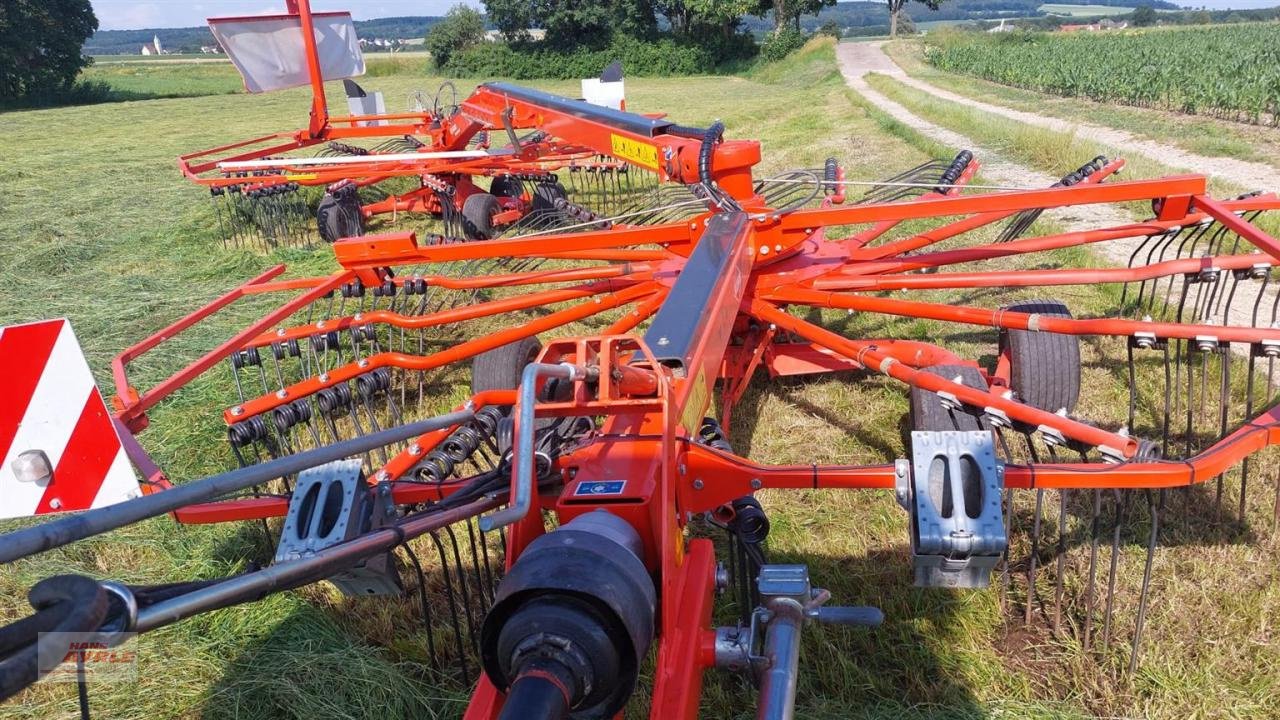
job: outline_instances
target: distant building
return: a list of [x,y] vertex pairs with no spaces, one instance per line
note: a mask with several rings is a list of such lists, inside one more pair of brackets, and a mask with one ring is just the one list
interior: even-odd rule
[[144,44],[141,48],[141,55],[148,56],[165,54],[164,50],[158,35],[154,35],[152,43]]
[[[545,39],[546,33],[545,29],[530,28],[523,31],[531,40],[540,41]],[[485,32],[485,40],[491,42],[500,42],[504,39],[500,30],[490,30]]]
[[1065,24],[1058,27],[1059,32],[1094,32],[1112,30],[1121,30],[1128,27],[1127,21],[1123,21],[1117,22],[1107,18],[1104,18],[1095,23],[1087,24]]

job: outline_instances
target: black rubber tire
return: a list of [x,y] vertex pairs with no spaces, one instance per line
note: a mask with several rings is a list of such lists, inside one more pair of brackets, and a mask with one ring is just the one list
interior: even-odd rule
[[524,368],[535,360],[542,348],[540,341],[534,336],[502,346],[473,357],[471,388],[473,394],[489,390],[499,390],[516,389],[519,385]]
[[558,182],[538,183],[534,186],[532,194],[531,213],[545,213],[557,211],[559,202],[567,200],[567,193],[564,187]]
[[[910,391],[911,428],[918,431],[944,431],[955,430],[968,431],[989,429],[989,424],[978,409],[972,409],[967,406],[955,411],[949,410],[938,395],[933,392],[914,387]],[[959,377],[965,386],[986,391],[988,386],[978,368],[966,365],[939,365],[922,369],[923,371],[951,380]]]
[[[1081,376],[1080,341],[1078,336],[1025,330],[1008,330],[1001,335],[1001,350],[1008,349],[1011,367],[1010,387],[1021,402],[1048,412],[1057,412],[1065,408],[1068,414],[1073,413],[1079,397]],[[1070,309],[1058,300],[1028,300],[1005,306],[1004,310],[1048,316],[1071,318]]]
[[496,197],[519,197],[523,191],[523,183],[519,180],[510,176],[502,175],[493,178],[490,187],[489,193]]
[[354,193],[341,192],[337,195],[326,192],[318,205],[316,214],[318,231],[324,241],[331,244],[342,238],[361,236],[364,234],[363,218],[358,196]]
[[498,199],[490,193],[476,193],[467,197],[463,204],[462,213],[464,235],[469,240],[486,240],[494,237],[493,217],[500,209]]

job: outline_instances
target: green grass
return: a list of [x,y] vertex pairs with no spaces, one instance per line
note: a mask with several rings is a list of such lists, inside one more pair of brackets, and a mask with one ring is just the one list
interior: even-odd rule
[[[1268,622],[1280,613],[1274,541],[1183,542],[1160,552],[1157,595],[1142,671],[1132,679],[1116,672],[1116,657],[1099,662],[1068,640],[1028,631],[1002,614],[998,591],[959,593],[911,589],[905,517],[888,493],[765,492],[773,527],[768,550],[777,561],[804,561],[840,603],[880,605],[888,621],[876,632],[817,627],[806,631],[798,718],[871,718],[1276,717],[1278,652]],[[228,288],[280,261],[289,263],[293,277],[334,269],[326,249],[256,252],[221,249],[206,194],[180,178],[172,159],[180,153],[302,124],[309,99],[303,90],[266,95],[220,95],[8,113],[0,124],[0,142],[23,150],[22,162],[0,165],[0,324],[69,316],[105,389],[111,356]],[[433,680],[422,666],[422,641],[414,601],[346,601],[327,586],[316,586],[255,604],[213,613],[144,636],[133,643],[141,664],[138,684],[93,688],[95,717],[312,718],[458,717],[467,689]],[[876,178],[951,153],[855,99],[841,81],[827,43],[745,76],[630,80],[627,105],[637,111],[668,111],[682,124],[724,120],[732,137],[757,137],[764,142],[764,174],[793,167],[816,167],[829,154],[843,159],[849,178]],[[753,383],[736,414],[731,437],[737,452],[766,463],[880,463],[904,454],[899,424],[908,404],[901,388],[881,377],[829,377]],[[7,620],[27,612],[23,595],[32,582],[59,571],[144,583],[216,576],[241,570],[266,552],[256,526],[180,526],[160,518],[4,568],[0,575],[0,616]],[[157,411],[143,439],[177,482],[217,469],[227,459],[212,387],[198,386]],[[967,357],[990,357],[995,334],[954,331],[931,324],[828,312],[825,323],[853,337],[883,334],[937,338]],[[74,717],[75,688],[42,684],[0,709],[5,718]],[[702,709],[707,717],[750,717],[753,692],[737,679],[710,672]],[[142,380],[157,380],[164,366],[225,337],[238,318],[221,316],[141,373]],[[442,80],[404,72],[366,84],[394,99],[434,87]],[[1088,288],[1070,291],[1071,305],[1083,314],[1114,307],[1115,296]],[[1120,588],[1129,601],[1140,574],[1141,549],[1127,540]],[[1269,499],[1259,493],[1250,506],[1250,526],[1264,527]],[[574,95],[576,82],[537,83],[537,87]],[[1077,251],[1052,259],[1086,264],[1097,261]],[[1089,411],[1115,410],[1118,399],[1105,395]],[[177,83],[195,66],[172,66]],[[1017,508],[1025,520],[1030,498],[1022,495]],[[1096,368],[1089,377],[1105,382],[1107,369]]]
[[1161,110],[1097,102],[1081,98],[1064,98],[940,70],[924,61],[922,43],[910,40],[885,44],[885,51],[912,76],[951,91],[974,99],[1062,119],[1122,129],[1137,136],[1180,147],[1188,151],[1210,157],[1228,157],[1261,162],[1275,162],[1280,155],[1280,134],[1271,129]]

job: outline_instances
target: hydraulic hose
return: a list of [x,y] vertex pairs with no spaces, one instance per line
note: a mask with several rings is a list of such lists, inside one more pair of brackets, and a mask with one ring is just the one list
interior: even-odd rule
[[329,462],[360,454],[401,441],[467,421],[475,415],[472,410],[463,410],[408,424],[227,472],[107,507],[69,516],[0,536],[0,563],[5,563],[170,512],[191,504],[208,500]]

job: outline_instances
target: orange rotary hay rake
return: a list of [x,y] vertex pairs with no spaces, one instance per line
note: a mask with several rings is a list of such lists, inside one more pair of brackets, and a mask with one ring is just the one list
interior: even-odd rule
[[[446,82],[431,97],[415,92],[408,112],[388,113],[350,78],[364,73],[364,64],[348,13],[312,13],[306,1],[290,1],[287,15],[212,18],[209,25],[253,93],[309,86],[312,97],[308,127],[239,141],[181,156],[178,167],[189,180],[209,188],[224,245],[269,247],[310,243],[312,216],[320,238],[327,242],[364,233],[366,223],[376,216],[419,214],[441,221],[446,236],[482,239],[569,224],[650,205],[659,185],[651,169],[619,162],[590,148],[554,140],[541,130],[519,135],[508,117],[487,126],[461,113],[454,84]],[[324,80],[343,78],[353,115],[330,116]],[[608,71],[612,84],[621,84],[620,73]],[[315,28],[312,34],[298,32],[303,25]],[[303,192],[314,187],[322,194]]]
[[[697,129],[503,83],[488,83],[461,101],[453,119],[487,131],[537,132],[540,142],[514,142],[504,163],[537,163],[546,147],[571,148],[660,181],[641,204],[485,239],[393,233],[341,238],[331,246],[340,269],[327,277],[282,279],[283,266],[256,277],[121,354],[114,364],[115,414],[125,449],[144,477],[144,497],[19,530],[0,539],[0,561],[9,562],[167,512],[183,523],[262,522],[276,546],[274,563],[233,576],[144,588],[65,574],[43,581],[30,592],[35,613],[0,633],[0,698],[15,694],[67,654],[46,631],[97,632],[107,645],[190,617],[326,579],[351,597],[409,594],[420,602],[430,662],[442,680],[472,686],[467,718],[605,718],[619,715],[641,686],[652,718],[695,717],[706,671],[741,672],[757,685],[759,718],[791,718],[796,698],[801,629],[811,622],[873,627],[883,619],[876,608],[835,606],[805,565],[770,562],[765,490],[887,490],[902,504],[916,586],[1003,589],[1009,610],[1134,670],[1152,597],[1153,558],[1164,537],[1179,536],[1179,520],[1229,522],[1251,493],[1272,492],[1280,417],[1274,381],[1280,346],[1280,296],[1271,282],[1280,244],[1254,221],[1280,204],[1272,193],[1214,200],[1199,175],[1118,181],[1123,161],[1097,157],[1047,189],[976,186],[977,161],[967,152],[872,183],[846,179],[838,163],[758,179],[759,143],[724,139],[721,124]],[[737,455],[727,438],[735,408],[753,380],[843,372],[849,383],[894,381],[909,398],[904,456],[869,465],[770,465]],[[1040,235],[1029,233],[1040,214],[1106,204],[1151,208],[1143,221]],[[178,481],[150,458],[176,437],[198,439],[226,469],[208,478]],[[1112,312],[1079,317],[1057,299],[1002,301],[1013,287],[1076,298],[1082,286],[1100,286]],[[215,319],[243,319],[242,329],[185,362],[191,335]],[[1119,567],[1130,544],[1145,548],[1141,588],[1120,587]],[[1085,247],[1129,262],[1119,267],[1063,267]],[[717,627],[712,616],[722,592],[738,622]],[[969,332],[964,348],[919,338],[952,338]]]

